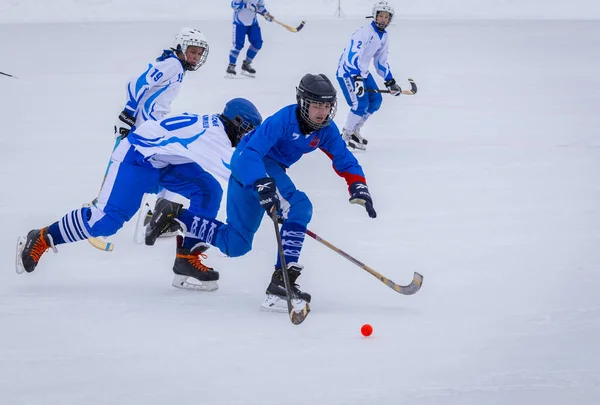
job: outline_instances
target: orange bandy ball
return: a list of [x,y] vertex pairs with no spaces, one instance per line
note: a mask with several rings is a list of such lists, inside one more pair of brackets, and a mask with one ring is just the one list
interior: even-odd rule
[[364,324],[361,328],[361,332],[363,336],[369,336],[372,334],[373,330],[372,326],[369,324]]

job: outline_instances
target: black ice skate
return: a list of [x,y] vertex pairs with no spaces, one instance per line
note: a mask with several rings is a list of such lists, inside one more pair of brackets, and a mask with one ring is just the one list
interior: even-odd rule
[[[286,289],[284,283],[282,270],[277,268],[274,272],[270,283],[266,290],[266,297],[264,301],[261,305],[262,309],[277,312],[288,312],[286,297],[287,297]],[[296,281],[300,275],[303,268],[303,266],[291,261],[288,265],[288,274],[294,303],[294,307],[299,308],[303,306],[311,301],[311,294],[301,291]]]
[[41,257],[48,249],[52,249],[56,253],[57,251],[52,238],[48,233],[47,227],[42,229],[35,229],[29,232],[26,237],[19,237],[17,244],[16,267],[16,272],[19,274],[26,272],[30,273],[34,271]]
[[[190,250],[182,247],[183,243],[183,236],[177,236],[177,250],[175,262],[173,268],[174,276],[172,284],[175,288],[205,291],[214,291],[218,289],[217,281],[219,278],[219,273],[213,269],[203,264],[200,258],[205,259],[208,257],[204,253],[210,246],[203,243],[199,243]],[[188,278],[192,278],[197,282],[188,282]]]
[[[179,223],[174,219],[177,218],[183,207],[181,204],[170,201],[163,198],[159,198],[158,197],[153,214],[150,210],[147,214],[144,221],[146,224],[145,237],[145,244],[149,246],[154,245],[157,238],[162,235],[169,236],[174,236],[181,228]],[[150,220],[146,223],[148,217],[150,214],[151,216]]]
[[256,70],[251,66],[251,63],[244,60],[241,67],[241,74],[245,75],[246,76],[254,78],[256,74]]
[[353,132],[345,129],[343,129],[342,134],[344,140],[349,148],[354,149],[362,150],[366,150],[366,145],[368,144],[368,140],[361,136],[358,131]]
[[226,77],[228,77],[232,78],[236,77],[236,71],[235,69],[236,65],[230,63],[227,68],[226,73]]

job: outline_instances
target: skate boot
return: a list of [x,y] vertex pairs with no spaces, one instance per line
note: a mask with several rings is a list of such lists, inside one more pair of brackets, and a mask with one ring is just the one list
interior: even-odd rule
[[[263,310],[278,312],[288,312],[286,297],[287,295],[282,270],[277,267],[272,275],[272,279],[266,290],[266,296],[264,301],[261,305]],[[291,287],[293,304],[295,308],[300,308],[311,302],[311,294],[301,291],[296,283],[297,278],[300,276],[303,266],[291,261],[287,266],[289,279]]]
[[226,77],[230,77],[232,78],[236,76],[236,72],[235,68],[236,66],[237,65],[229,63],[226,72]]
[[[174,218],[177,218],[183,207],[181,204],[169,201],[163,198],[158,198],[153,212],[149,221],[146,226],[145,237],[145,244],[149,246],[154,245],[157,238],[162,235],[169,236],[172,236],[178,232],[181,228],[179,224]],[[145,220],[149,217],[147,212]]]
[[52,249],[56,254],[57,250],[53,242],[52,236],[48,234],[48,228],[44,228],[42,229],[35,229],[29,232],[26,237],[19,237],[17,244],[16,271],[19,274],[26,272],[30,273],[34,271],[41,257],[48,249]]
[[254,78],[256,74],[256,70],[251,66],[251,63],[244,60],[241,67],[241,73],[246,76]]
[[[214,291],[218,289],[217,281],[219,278],[219,273],[213,269],[203,264],[200,258],[205,259],[208,257],[204,253],[210,246],[203,243],[199,243],[191,249],[183,248],[183,237],[179,235],[177,238],[177,250],[176,257],[173,268],[174,276],[172,284],[175,288],[205,291]],[[190,278],[194,279],[196,282],[191,282]]]
[[365,150],[368,143],[368,141],[360,135],[360,133],[356,131],[351,131],[344,128],[342,132],[342,136],[348,147],[352,149]]

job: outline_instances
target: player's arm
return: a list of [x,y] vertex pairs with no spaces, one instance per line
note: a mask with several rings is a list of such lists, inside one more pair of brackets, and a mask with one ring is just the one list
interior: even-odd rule
[[264,164],[263,159],[276,142],[283,136],[285,125],[281,113],[277,113],[267,119],[257,128],[241,153],[234,155],[231,164],[232,173],[236,179],[242,183],[245,187],[252,187],[256,181],[267,176]]
[[244,1],[238,1],[234,0],[232,1],[231,2],[231,7],[235,10],[239,10],[245,8],[245,4]]
[[376,213],[373,207],[373,202],[368,189],[365,176],[362,168],[355,157],[347,148],[345,143],[342,138],[336,125],[329,125],[329,132],[326,137],[326,141],[319,147],[332,161],[332,165],[335,172],[347,182],[350,197],[349,202],[353,204],[358,204],[364,206],[370,218],[376,218]]
[[395,96],[399,96],[402,91],[400,87],[396,82],[391,71],[388,61],[388,46],[387,35],[386,35],[379,50],[374,55],[373,63],[375,67],[378,74],[384,79],[384,83],[388,90],[390,90],[391,94]]

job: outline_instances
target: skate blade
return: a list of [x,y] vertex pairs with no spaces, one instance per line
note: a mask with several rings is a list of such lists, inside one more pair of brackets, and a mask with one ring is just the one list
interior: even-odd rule
[[217,281],[201,281],[194,279],[194,283],[186,281],[193,277],[182,275],[174,275],[172,286],[176,288],[181,289],[197,291],[208,291],[206,292],[217,291],[218,287]]
[[241,75],[251,78],[255,78],[255,74],[250,73],[245,71],[240,71]]
[[223,77],[231,79],[235,79],[237,75],[231,74],[227,73],[229,74],[227,74]]
[[[284,299],[274,295],[268,294],[261,305],[261,311],[269,312],[288,313],[287,301]],[[307,304],[307,302],[303,300],[299,299],[292,299],[292,306],[297,313],[301,312]]]
[[22,253],[26,242],[26,238],[21,236],[17,239],[15,269],[17,274],[21,274],[25,272],[26,271],[23,264],[22,259]]
[[353,142],[348,142],[347,144],[348,148],[352,151],[366,151],[366,146],[362,144],[357,144]]
[[152,199],[152,194],[145,194],[142,202],[140,210],[139,209],[134,234],[134,242],[137,244],[145,244],[145,236],[146,226],[145,221],[148,211],[151,211],[150,202],[151,197]]

